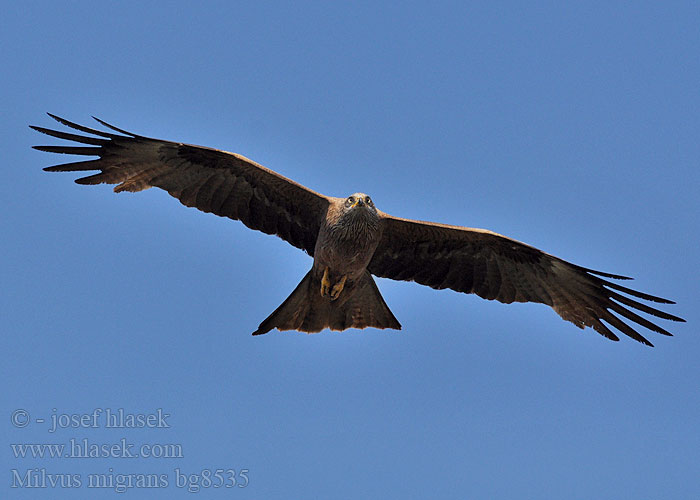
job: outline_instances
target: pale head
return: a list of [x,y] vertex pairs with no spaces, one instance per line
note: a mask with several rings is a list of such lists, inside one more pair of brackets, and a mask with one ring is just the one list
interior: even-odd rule
[[351,209],[360,208],[364,208],[368,209],[376,214],[376,209],[372,200],[371,197],[363,193],[354,193],[346,198],[344,203],[345,213],[349,212]]

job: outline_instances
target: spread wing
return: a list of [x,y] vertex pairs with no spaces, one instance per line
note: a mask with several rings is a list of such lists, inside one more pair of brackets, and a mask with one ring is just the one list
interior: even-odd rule
[[383,230],[382,238],[368,267],[371,273],[378,276],[397,280],[412,281],[438,289],[448,288],[462,293],[474,293],[485,299],[496,300],[504,303],[521,302],[537,302],[551,306],[561,317],[581,328],[591,327],[609,339],[620,340],[603,322],[642,343],[653,345],[619,317],[663,335],[672,334],[635,313],[632,308],[666,320],[681,321],[685,320],[649,306],[627,296],[658,303],[673,304],[673,302],[624,287],[602,278],[630,279],[577,266],[527,245],[490,231],[396,218],[380,212]]
[[67,163],[45,168],[46,171],[83,171],[100,170],[100,173],[77,179],[76,183],[89,185],[102,183],[117,184],[114,192],[129,191],[135,192],[152,187],[164,189],[186,206],[241,221],[249,228],[276,235],[312,255],[320,226],[329,204],[329,199],[240,155],[209,148],[149,138],[124,131],[95,118],[98,122],[122,135],[91,129],[50,114],[52,118],[69,127],[99,137],[92,137],[31,126],[35,130],[51,136],[90,146],[34,146],[40,151],[100,157],[99,159]]

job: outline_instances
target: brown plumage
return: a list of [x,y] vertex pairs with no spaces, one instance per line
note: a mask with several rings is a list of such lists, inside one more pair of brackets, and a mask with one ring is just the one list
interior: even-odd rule
[[385,303],[371,275],[398,280],[412,281],[438,289],[446,288],[502,302],[537,302],[551,306],[561,317],[581,328],[589,326],[611,340],[620,340],[606,324],[640,342],[653,345],[630,325],[628,321],[666,336],[671,333],[635,313],[633,309],[667,320],[685,321],[635,299],[667,304],[671,301],[627,288],[603,278],[630,279],[577,266],[507,237],[484,230],[396,218],[377,210],[369,196],[359,192],[346,198],[327,197],[306,188],[242,156],[219,150],[150,138],[130,133],[96,120],[119,134],[91,129],[51,115],[62,124],[95,137],[33,127],[36,131],[89,146],[34,146],[41,151],[100,157],[96,159],[47,167],[47,171],[101,171],[75,181],[80,184],[116,183],[115,191],[138,191],[152,187],[162,188],[185,205],[243,222],[247,227],[278,236],[315,258],[311,269],[289,297],[253,332],[260,335],[273,329],[312,332],[368,327],[400,329],[400,325]]

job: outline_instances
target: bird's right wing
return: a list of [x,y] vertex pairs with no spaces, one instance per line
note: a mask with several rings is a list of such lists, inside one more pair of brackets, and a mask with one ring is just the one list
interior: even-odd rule
[[52,118],[69,127],[98,137],[93,137],[31,126],[35,130],[51,136],[84,144],[90,146],[35,146],[39,151],[99,157],[99,159],[67,163],[45,168],[46,171],[81,171],[100,170],[100,173],[77,179],[76,183],[89,185],[102,183],[117,184],[113,191],[138,191],[152,187],[162,188],[187,206],[243,222],[249,228],[276,235],[312,255],[319,230],[329,204],[329,199],[240,155],[210,148],[149,138],[124,131],[95,119],[119,134],[101,131],[82,126],[50,114]]
[[570,263],[525,244],[490,231],[397,218],[381,212],[382,238],[367,269],[376,276],[398,280],[413,281],[437,289],[449,288],[459,292],[476,294],[483,298],[507,303],[516,302],[537,302],[551,306],[562,318],[582,328],[591,327],[613,341],[619,339],[603,322],[644,344],[652,344],[617,315],[648,329],[666,335],[671,335],[668,331],[635,313],[631,308],[668,320],[685,321],[678,317],[656,309],[622,294],[653,302],[671,304],[671,301],[624,287],[602,278],[630,279],[622,276],[591,270]]

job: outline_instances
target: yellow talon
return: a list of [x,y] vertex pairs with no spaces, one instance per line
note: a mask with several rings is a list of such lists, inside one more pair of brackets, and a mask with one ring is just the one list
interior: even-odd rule
[[330,291],[331,285],[330,281],[328,277],[328,267],[326,267],[324,271],[323,276],[321,282],[321,287],[320,292],[322,297],[329,295]]
[[320,292],[322,297],[329,296],[331,300],[336,300],[339,296],[343,290],[347,279],[347,275],[342,276],[339,281],[332,285],[329,276],[329,269],[330,268],[326,267],[323,274],[321,281],[321,285]]
[[347,275],[343,275],[341,279],[333,286],[331,292],[330,291],[331,300],[336,300],[339,296],[343,289],[346,281],[347,279]]

